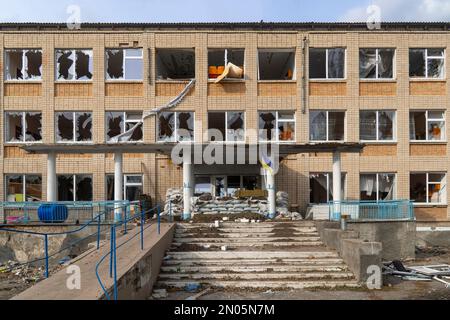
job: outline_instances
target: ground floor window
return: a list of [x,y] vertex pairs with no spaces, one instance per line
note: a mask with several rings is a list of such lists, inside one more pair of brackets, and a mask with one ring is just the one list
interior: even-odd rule
[[83,174],[77,174],[75,175],[58,175],[57,179],[58,181],[58,201],[92,201],[93,197],[92,176]]
[[[143,176],[139,174],[124,174],[123,191],[123,199],[126,200],[133,201],[138,200],[140,195],[143,194]],[[107,200],[114,200],[114,176],[115,175],[111,174],[106,175],[106,180]]]
[[360,174],[360,199],[363,200],[394,200],[395,178],[395,174],[385,173],[377,173],[373,174]]
[[[310,173],[310,203],[326,203],[333,200],[333,178],[331,173]],[[342,199],[346,199],[345,190],[345,182],[346,178],[345,174],[341,174],[341,191]]]
[[23,201],[42,201],[42,177],[39,175],[37,175],[7,174],[9,175],[5,175],[5,179],[6,201],[22,202]]
[[254,175],[219,175],[211,176],[199,175],[195,177],[195,183],[194,194],[197,196],[203,193],[210,193],[217,197],[229,196],[233,196],[238,189],[253,190],[261,188],[261,181],[260,176]]
[[418,203],[431,203],[446,204],[446,173],[410,173],[410,199]]

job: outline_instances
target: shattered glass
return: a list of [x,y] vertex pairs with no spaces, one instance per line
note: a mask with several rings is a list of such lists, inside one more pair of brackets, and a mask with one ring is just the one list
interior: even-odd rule
[[21,112],[8,112],[4,114],[7,120],[6,126],[7,128],[7,134],[6,138],[8,142],[23,142],[23,126],[22,119],[23,113]]
[[177,140],[180,141],[193,141],[194,139],[194,113],[192,112],[178,112],[177,115]]
[[124,51],[123,50],[115,49],[108,49],[107,51],[106,49],[107,61],[107,79],[123,79],[124,77],[123,60],[124,55]]
[[332,49],[328,49],[328,78],[344,78],[345,58],[345,50],[342,48],[330,48]]
[[124,131],[124,116],[123,112],[107,112],[107,116],[106,120],[107,126],[107,141],[109,141],[114,137],[120,134]]
[[327,128],[326,117],[326,112],[324,111],[311,111],[310,114],[310,140],[313,141],[323,141],[327,140],[327,135],[326,133],[327,131],[326,126]]
[[41,141],[42,139],[42,124],[41,122],[42,118],[42,114],[37,112],[28,112],[26,113],[25,114],[25,122],[26,126],[25,137],[25,141]]
[[57,128],[57,141],[73,141],[74,138],[73,133],[74,129],[73,124],[74,117],[73,119],[73,112],[59,112],[56,114]]
[[76,141],[91,141],[92,139],[92,113],[88,113],[84,112],[86,113],[76,113]]
[[261,112],[259,115],[259,138],[263,141],[271,141],[275,134],[275,127],[276,113],[274,112]]
[[244,141],[245,139],[244,120],[244,113],[242,112],[227,112],[227,141]]
[[175,113],[173,112],[163,112],[159,114],[158,121],[158,141],[164,141],[171,142],[175,141]]
[[72,50],[58,50],[56,51],[57,73],[57,79],[61,79],[70,80],[74,79],[73,69],[72,66],[73,66],[75,61],[75,57]]
[[93,59],[93,55],[92,50],[77,50],[76,53],[76,63],[75,67],[76,77],[77,80],[87,80],[92,79]]

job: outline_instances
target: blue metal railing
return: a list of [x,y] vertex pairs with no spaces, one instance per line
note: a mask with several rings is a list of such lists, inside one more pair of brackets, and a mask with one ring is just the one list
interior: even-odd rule
[[414,210],[412,201],[408,200],[392,200],[384,201],[345,200],[341,201],[332,201],[328,203],[329,207],[329,216],[330,220],[340,220],[342,214],[348,216],[350,221],[373,221],[396,220],[414,220]]

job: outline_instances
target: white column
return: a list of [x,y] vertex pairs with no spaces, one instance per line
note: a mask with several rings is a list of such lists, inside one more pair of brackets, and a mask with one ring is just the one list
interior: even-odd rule
[[[118,152],[114,153],[114,200],[117,201],[122,201],[123,199],[123,155],[121,152]],[[115,218],[114,216],[115,221],[120,221],[121,219],[121,211],[122,213],[121,206],[123,206],[119,203],[116,203],[115,206]]]
[[333,173],[332,171],[333,177],[333,211],[334,215],[340,217],[341,209],[340,201],[342,200],[341,189],[341,155],[339,151],[335,151],[334,153],[333,151]]
[[275,177],[274,173],[270,170],[266,170],[267,187],[268,193],[268,200],[269,214],[269,218],[273,219],[275,217],[276,213],[276,196],[275,181]]
[[183,205],[184,203],[183,210],[183,220],[189,220],[191,217],[191,197],[193,193],[192,169],[192,165],[190,161],[185,159],[183,162]]
[[55,152],[49,152],[47,155],[47,201],[52,202],[57,201],[57,188],[56,167],[56,156]]

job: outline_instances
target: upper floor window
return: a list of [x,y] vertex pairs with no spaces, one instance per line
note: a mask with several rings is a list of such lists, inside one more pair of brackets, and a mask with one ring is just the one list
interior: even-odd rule
[[341,79],[345,78],[345,48],[311,48],[309,51],[309,79]]
[[442,48],[435,48],[431,49],[409,49],[409,75],[412,79],[414,77],[421,78],[444,78],[444,72],[445,50]]
[[82,174],[76,174],[74,175],[58,175],[57,179],[58,181],[58,201],[92,201],[93,196],[92,175]]
[[231,112],[208,112],[208,135],[209,141],[245,141],[245,113],[243,112],[229,111]]
[[360,200],[374,200],[378,201],[393,200],[394,198],[395,178],[395,174],[387,173],[375,173],[371,174],[360,174]]
[[162,112],[158,114],[157,131],[157,140],[161,142],[189,141],[194,141],[194,112]]
[[445,141],[445,115],[444,111],[410,111],[410,140],[414,141],[414,140],[418,141],[422,140],[429,141]]
[[9,174],[5,176],[5,185],[6,201],[14,202],[33,201],[42,201],[42,179],[41,175],[25,174],[27,175],[17,174]]
[[42,140],[42,113],[38,112],[5,112],[5,128],[6,132],[5,136],[6,142],[36,142]]
[[410,199],[418,203],[429,203],[446,204],[446,174],[434,172],[435,173],[410,173]]
[[4,80],[42,80],[42,50],[38,49],[5,49],[5,71]]
[[106,80],[143,80],[143,52],[142,48],[129,48],[127,49],[106,49]]
[[65,49],[58,49],[55,53],[56,65],[55,76],[56,80],[88,80],[92,79],[93,63],[93,50],[87,50],[75,49],[71,50]]
[[258,80],[295,80],[295,49],[258,49],[258,61],[259,65],[258,74]]
[[292,142],[296,140],[295,133],[295,111],[265,111],[263,112],[259,112],[259,137],[260,141]]
[[395,132],[394,128],[395,124],[395,111],[360,111],[360,140],[365,141],[393,141],[395,138]]
[[[124,112],[110,111],[106,113],[106,130],[107,142],[115,141],[112,138],[126,132],[132,128],[139,123],[142,118],[142,112]],[[143,137],[142,124],[139,124],[133,131],[130,138],[126,141],[136,142],[137,141],[142,141]]]
[[58,112],[55,114],[56,120],[56,142],[83,142],[92,141],[92,114],[89,112]]
[[359,73],[361,79],[392,79],[394,76],[394,59],[395,49],[382,49],[368,48],[366,49],[359,49]]
[[195,78],[195,52],[194,48],[190,48],[186,49],[156,49],[156,80],[187,80]]
[[345,111],[310,111],[310,141],[343,141],[345,137]]
[[244,49],[208,49],[208,79],[214,79],[243,79],[244,77]]

